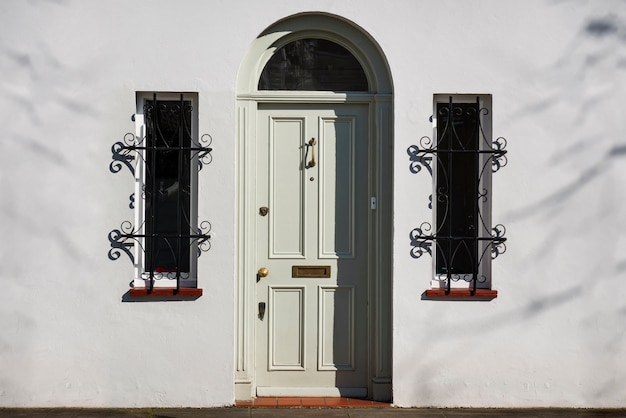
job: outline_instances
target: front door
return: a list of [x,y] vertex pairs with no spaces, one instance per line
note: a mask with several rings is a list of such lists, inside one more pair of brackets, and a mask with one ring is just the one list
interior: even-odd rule
[[257,118],[256,225],[256,259],[258,271],[256,287],[256,383],[258,396],[367,396],[368,356],[368,294],[369,208],[368,181],[369,139],[368,104],[307,105],[260,104]]

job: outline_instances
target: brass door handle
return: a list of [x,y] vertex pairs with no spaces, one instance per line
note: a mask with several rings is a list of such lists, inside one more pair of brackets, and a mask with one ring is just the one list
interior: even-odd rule
[[315,138],[311,138],[311,139],[308,143],[308,144],[311,148],[312,152],[311,153],[311,160],[308,164],[308,167],[313,167],[316,165],[315,156],[315,150],[314,145],[315,147],[316,142]]
[[257,273],[259,277],[267,277],[269,273],[269,270],[265,267],[261,267],[258,271],[258,273]]

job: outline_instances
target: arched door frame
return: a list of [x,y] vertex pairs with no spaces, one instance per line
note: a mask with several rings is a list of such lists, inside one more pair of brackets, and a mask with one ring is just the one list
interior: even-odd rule
[[[237,216],[237,269],[235,303],[236,312],[235,397],[239,400],[250,399],[256,392],[254,356],[255,345],[254,326],[257,314],[254,308],[256,267],[254,256],[256,237],[256,213],[254,206],[254,174],[256,170],[256,140],[257,111],[259,103],[366,103],[369,107],[370,129],[369,135],[370,159],[369,189],[371,196],[377,198],[377,208],[370,211],[369,245],[370,259],[368,286],[369,304],[368,320],[369,338],[368,356],[369,372],[369,398],[380,400],[391,401],[391,328],[392,194],[392,157],[393,145],[392,122],[392,84],[389,69],[383,54],[375,41],[353,23],[334,15],[315,13],[304,13],[286,18],[272,25],[254,40],[240,67],[237,82],[238,211]],[[368,78],[369,92],[341,93],[318,91],[257,91],[258,80],[265,64],[277,49],[294,40],[302,38],[318,38],[330,40],[346,48],[359,60]]]

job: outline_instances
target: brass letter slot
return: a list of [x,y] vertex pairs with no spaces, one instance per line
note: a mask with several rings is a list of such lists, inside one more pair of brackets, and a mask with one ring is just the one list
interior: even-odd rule
[[331,266],[298,266],[294,265],[292,268],[292,278],[330,278],[331,270]]

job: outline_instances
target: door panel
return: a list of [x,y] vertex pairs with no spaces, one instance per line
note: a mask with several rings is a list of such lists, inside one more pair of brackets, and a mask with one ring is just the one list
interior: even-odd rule
[[267,216],[258,213],[256,227],[256,254],[257,268],[265,267],[270,271],[268,277],[259,277],[256,286],[257,303],[267,303],[267,315],[256,320],[256,369],[257,395],[285,394],[316,395],[323,393],[340,394],[339,390],[366,395],[367,382],[368,212],[368,105],[259,105],[257,140],[256,203],[258,208],[268,206]]
[[304,312],[304,287],[279,287],[269,286],[269,309],[268,318],[271,322],[269,326],[269,370],[304,370]]
[[355,346],[354,341],[355,332],[354,303],[354,286],[319,286],[319,313],[320,317],[318,334],[320,343],[318,350],[318,370],[355,370],[354,355]]
[[304,225],[303,221],[305,214],[304,200],[303,196],[304,170],[295,171],[293,165],[300,161],[300,149],[290,145],[293,140],[304,141],[304,119],[273,118],[270,119],[269,146],[272,152],[270,156],[269,203],[271,208],[270,215],[270,230],[271,258],[304,258]]
[[319,198],[321,218],[320,227],[320,258],[352,258],[354,250],[354,177],[355,129],[356,119],[352,117],[339,117],[334,119],[322,118],[320,146],[320,191]]

